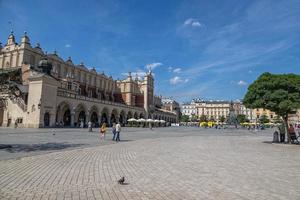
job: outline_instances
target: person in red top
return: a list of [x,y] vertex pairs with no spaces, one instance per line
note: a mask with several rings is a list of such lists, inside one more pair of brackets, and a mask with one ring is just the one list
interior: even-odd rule
[[293,144],[295,139],[296,141],[297,139],[296,135],[295,130],[292,124],[290,124],[288,130],[289,136]]

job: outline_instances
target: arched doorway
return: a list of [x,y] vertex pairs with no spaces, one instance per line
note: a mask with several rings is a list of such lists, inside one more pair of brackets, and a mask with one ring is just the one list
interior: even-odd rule
[[127,119],[133,118],[132,117],[132,113],[129,111],[127,115]]
[[49,127],[50,123],[50,116],[49,112],[46,112],[44,115],[44,127]]
[[124,126],[126,122],[126,121],[125,117],[126,119],[125,112],[122,110],[119,116],[119,122],[120,122],[122,126]]
[[107,114],[106,113],[102,113],[101,118],[101,124],[104,123],[108,124],[107,123],[108,121],[107,117]]
[[141,113],[140,112],[139,118],[144,118],[144,115]]
[[95,127],[99,127],[98,120],[98,116],[96,112],[93,112],[91,115],[90,120],[94,125]]
[[57,107],[56,115],[55,118],[56,126],[61,126],[59,127],[66,126],[70,126],[71,124],[71,112],[70,108],[71,108],[70,104],[68,102],[62,101]]
[[138,115],[135,111],[134,116],[135,117],[133,118],[138,119]]
[[78,121],[80,124],[82,121],[85,126],[86,122],[86,118],[85,111],[81,111],[78,116]]
[[110,119],[111,123],[116,123],[116,117],[114,113],[112,113],[111,116],[111,121]]
[[117,110],[115,109],[113,109],[111,113],[110,121],[110,125],[114,124],[112,123],[117,123],[119,119],[118,120],[119,115]]
[[63,119],[63,125],[66,126],[70,126],[71,124],[71,114],[70,109],[68,109],[64,112]]

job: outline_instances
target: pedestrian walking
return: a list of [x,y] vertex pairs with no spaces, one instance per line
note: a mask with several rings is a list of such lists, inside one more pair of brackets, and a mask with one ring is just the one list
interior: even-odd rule
[[112,132],[113,136],[112,140],[114,141],[116,138],[116,123],[113,123],[112,128]]
[[105,140],[106,128],[107,130],[106,126],[106,123],[103,123],[100,129],[100,138]]
[[15,121],[14,128],[16,129],[18,127],[18,123],[16,119]]
[[117,142],[120,141],[120,137],[121,127],[120,123],[118,122],[116,126],[116,140]]
[[92,132],[92,122],[90,120],[88,123],[88,132]]

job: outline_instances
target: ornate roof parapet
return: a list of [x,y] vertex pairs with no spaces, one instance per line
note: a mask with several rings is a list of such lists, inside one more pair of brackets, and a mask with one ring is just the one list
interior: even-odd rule
[[132,81],[132,76],[131,72],[128,72],[127,81]]
[[22,38],[21,39],[21,43],[25,43],[30,44],[30,40],[28,36],[27,37],[27,33],[28,32],[24,31],[24,34]]
[[74,65],[71,58],[72,57],[68,57],[68,60],[67,58],[66,63],[70,65]]
[[23,48],[31,48],[29,36],[28,38],[27,33],[28,32],[24,31],[24,35],[22,36],[21,41],[20,47]]
[[78,65],[77,66],[77,67],[83,70],[88,71],[88,70],[85,66],[83,62],[82,62]]
[[11,32],[9,36],[7,41],[7,45],[12,45],[17,44],[15,42],[15,38],[13,30],[11,30]]
[[97,74],[97,72],[94,66],[92,69],[90,69],[91,72],[95,74]]
[[41,47],[40,48],[40,43],[36,43],[35,47],[34,48],[35,51],[43,55],[44,55],[44,53]]
[[38,67],[42,72],[46,74],[51,75],[52,65],[52,64],[45,55],[40,61],[38,65]]

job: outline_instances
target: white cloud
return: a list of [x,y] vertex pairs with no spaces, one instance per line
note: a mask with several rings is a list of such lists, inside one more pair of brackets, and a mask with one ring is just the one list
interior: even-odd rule
[[251,74],[254,72],[251,70],[249,70],[248,73]]
[[190,80],[188,79],[182,79],[181,77],[177,76],[174,77],[170,79],[170,84],[175,85],[181,83],[186,83]]
[[181,73],[181,68],[176,68],[172,71],[175,73]]
[[191,25],[195,27],[201,27],[202,25],[200,22],[196,21],[194,23],[193,21]]
[[192,23],[193,19],[192,18],[188,18],[190,19],[185,20],[184,25],[188,25]]
[[241,80],[237,83],[239,86],[243,86],[247,85],[247,82],[246,82],[242,80]]
[[65,44],[65,48],[70,48],[71,46],[71,44]]
[[203,25],[197,20],[192,18],[188,18],[190,19],[185,20],[184,25],[187,26],[200,27]]
[[147,70],[152,70],[152,71],[157,67],[163,65],[162,63],[158,62],[154,63],[148,64],[145,66]]
[[171,72],[172,72],[173,67],[168,67],[168,71]]

